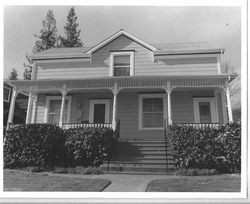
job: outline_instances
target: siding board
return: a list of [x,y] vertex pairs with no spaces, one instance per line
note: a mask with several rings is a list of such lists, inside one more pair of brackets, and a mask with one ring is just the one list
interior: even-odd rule
[[217,65],[217,57],[209,57],[174,59],[154,60],[153,57],[153,52],[152,52],[139,44],[126,37],[122,35],[105,46],[95,52],[92,56],[92,62],[80,62],[64,63],[60,62],[54,63],[39,63],[36,76],[36,79],[69,78],[69,79],[80,78],[109,76],[110,62],[110,51],[119,50],[135,50],[135,75],[141,76],[156,75],[172,75],[176,74],[189,75],[202,74],[206,75],[213,74],[218,74]]

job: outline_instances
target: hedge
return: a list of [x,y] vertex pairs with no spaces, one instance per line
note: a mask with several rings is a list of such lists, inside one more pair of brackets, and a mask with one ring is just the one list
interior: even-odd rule
[[170,140],[170,147],[172,151],[176,164],[177,169],[215,169],[222,173],[239,173],[241,169],[241,125],[238,123],[229,123],[231,124],[222,125],[217,128],[196,128],[178,125],[173,125],[169,127],[168,135]]
[[55,165],[61,165],[63,161],[61,160],[65,157],[64,152],[64,145],[65,139],[64,134],[62,129],[54,125],[44,124],[22,124],[20,125],[15,125],[7,132],[4,143],[4,166],[11,168],[31,166],[43,167],[47,167]]
[[85,166],[83,167],[91,166],[95,166],[97,167],[103,164],[103,160],[109,157],[111,153],[111,149],[114,142],[113,134],[113,130],[109,128],[102,127],[102,128],[98,127],[94,128],[78,128],[65,130],[66,139],[65,146],[68,157],[69,165],[74,166]]
[[80,128],[64,130],[55,125],[47,124],[24,124],[14,126],[7,132],[4,144],[4,166],[10,168],[35,167],[43,168],[59,166],[85,166],[83,167],[92,166],[100,166],[103,162],[103,160],[109,157],[114,140],[113,135],[113,130],[108,128]]

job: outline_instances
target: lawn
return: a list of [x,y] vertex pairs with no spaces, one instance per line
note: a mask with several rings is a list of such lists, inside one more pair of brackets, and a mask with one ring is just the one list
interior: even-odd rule
[[236,176],[225,175],[221,176],[198,176],[178,177],[166,179],[156,180],[151,181],[148,185],[146,191],[151,192],[240,192],[241,187],[240,180],[240,176]]
[[5,169],[4,172],[4,191],[95,191],[99,192],[104,190],[109,184],[110,186],[111,181],[104,179],[95,179],[75,178],[71,178],[60,176],[54,176],[44,175],[33,173],[15,170],[9,170]]

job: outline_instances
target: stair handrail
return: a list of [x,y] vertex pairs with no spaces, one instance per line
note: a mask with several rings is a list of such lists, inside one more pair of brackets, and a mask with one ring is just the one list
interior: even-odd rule
[[164,132],[165,146],[166,161],[166,172],[168,172],[168,153],[167,155],[168,147],[167,133],[167,129],[169,125],[168,122],[168,117],[166,118],[164,118]]

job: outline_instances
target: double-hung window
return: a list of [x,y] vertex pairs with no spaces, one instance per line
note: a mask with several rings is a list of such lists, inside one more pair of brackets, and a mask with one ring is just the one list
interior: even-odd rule
[[139,96],[139,129],[162,129],[163,127],[164,120],[165,114],[165,109],[164,104],[166,104],[166,100],[164,95],[162,94],[143,94]]
[[[60,119],[60,113],[61,109],[62,97],[60,96],[48,96],[47,99],[47,112],[45,120],[45,122],[52,124],[58,124]],[[70,113],[71,101],[71,97],[69,96],[68,95],[65,99],[64,109],[63,114],[63,122],[65,123],[69,123],[70,119]]]
[[134,52],[128,51],[124,52],[111,52],[110,61],[110,76],[130,76],[134,75]]

